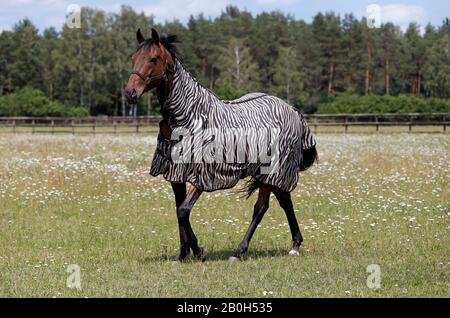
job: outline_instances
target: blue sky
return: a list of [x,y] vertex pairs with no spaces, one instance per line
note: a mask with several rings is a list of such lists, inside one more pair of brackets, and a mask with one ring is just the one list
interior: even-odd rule
[[236,0],[149,0],[143,1],[97,0],[0,0],[0,31],[10,29],[21,19],[28,17],[42,31],[45,27],[54,26],[59,30],[64,22],[67,8],[71,4],[93,7],[110,11],[117,12],[122,4],[129,5],[137,11],[143,11],[148,14],[154,14],[157,22],[176,19],[186,23],[189,15],[203,12],[206,16],[215,17],[229,4],[237,5],[240,9],[246,9],[255,14],[263,11],[280,10],[286,13],[291,13],[298,19],[309,21],[318,12],[333,11],[339,13],[353,13],[358,17],[363,17],[369,4],[378,4],[381,9],[381,21],[391,21],[405,28],[410,22],[417,22],[423,26],[429,22],[435,25],[440,25],[445,17],[450,17],[450,1],[442,0],[413,0],[409,1],[357,0],[257,0],[240,1]]

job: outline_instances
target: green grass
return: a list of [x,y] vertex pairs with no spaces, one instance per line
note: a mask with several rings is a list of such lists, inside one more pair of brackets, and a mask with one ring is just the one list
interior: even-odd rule
[[[242,199],[236,189],[204,194],[193,209],[191,221],[200,243],[210,253],[207,262],[203,263],[190,259],[182,264],[173,262],[178,252],[178,228],[170,185],[161,178],[153,178],[147,174],[154,148],[154,136],[129,136],[13,135],[0,135],[0,297],[318,297],[404,297],[417,296],[448,297],[450,241],[448,234],[449,202],[449,137],[442,134],[407,134],[359,135],[327,134],[317,136],[321,164],[301,175],[299,184],[292,194],[296,212],[305,240],[300,257],[289,257],[290,233],[284,213],[272,196],[269,210],[256,232],[243,262],[231,263],[227,260],[242,239],[251,218],[254,197],[249,200]],[[66,288],[68,264],[78,264],[81,269],[81,290]],[[368,264],[379,264],[381,271],[381,289],[374,290],[367,288]]]

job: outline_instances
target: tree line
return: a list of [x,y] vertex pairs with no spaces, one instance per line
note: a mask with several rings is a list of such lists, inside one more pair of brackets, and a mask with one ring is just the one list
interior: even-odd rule
[[[81,13],[81,28],[72,29],[65,25],[60,32],[51,27],[40,32],[27,18],[18,22],[11,31],[3,31],[0,35],[0,101],[0,115],[6,115],[13,109],[20,113],[20,105],[8,107],[18,100],[24,103],[24,98],[11,98],[11,95],[36,96],[47,99],[46,105],[59,105],[61,112],[97,115],[142,115],[159,112],[151,93],[136,108],[127,104],[122,93],[131,65],[131,55],[136,48],[135,32],[139,27],[149,36],[151,26],[162,32],[175,33],[181,37],[184,63],[199,81],[225,99],[236,98],[247,92],[260,91],[279,96],[294,106],[311,113],[321,108],[333,111],[331,105],[344,95],[353,97],[376,95],[402,96],[425,99],[433,97],[433,105],[439,104],[440,109],[449,110],[450,82],[450,22],[447,17],[439,27],[428,25],[423,29],[412,22],[405,31],[391,23],[385,23],[379,28],[368,28],[365,18],[357,19],[351,14],[340,16],[332,12],[318,14],[308,23],[278,11],[261,13],[256,16],[229,5],[218,18],[211,19],[202,15],[191,16],[186,25],[176,20],[161,24],[155,23],[154,17],[136,12],[130,7],[123,5],[119,13],[112,13],[84,7]],[[76,111],[66,110],[74,106]]]

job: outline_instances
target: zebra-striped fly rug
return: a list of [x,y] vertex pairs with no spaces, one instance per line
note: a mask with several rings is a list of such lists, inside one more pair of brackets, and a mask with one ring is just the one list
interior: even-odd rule
[[[150,172],[154,177],[161,174],[170,182],[189,182],[200,190],[212,191],[234,187],[239,180],[248,177],[259,183],[275,186],[290,193],[296,186],[299,172],[307,168],[309,162],[305,162],[306,155],[315,157],[315,140],[302,114],[279,98],[261,93],[252,93],[232,101],[224,101],[198,83],[179,61],[175,59],[172,88],[162,108],[165,119],[159,125],[170,127],[171,136],[160,133]],[[314,154],[307,153],[312,149]]]

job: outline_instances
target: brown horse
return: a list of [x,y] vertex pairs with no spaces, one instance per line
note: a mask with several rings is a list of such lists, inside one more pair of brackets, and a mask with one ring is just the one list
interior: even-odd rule
[[[293,243],[289,254],[298,256],[300,246],[303,240],[295,215],[290,193],[297,183],[298,172],[305,170],[316,160],[317,154],[314,141],[302,116],[293,111],[291,107],[280,100],[266,94],[252,95],[247,98],[242,98],[237,101],[222,101],[198,83],[184,69],[178,59],[174,36],[160,36],[156,30],[152,29],[152,35],[151,39],[145,39],[138,29],[137,34],[138,48],[132,57],[132,68],[125,92],[127,100],[131,103],[136,103],[141,96],[148,91],[155,88],[161,108],[163,119],[160,124],[160,132],[158,138],[158,144],[152,166],[152,175],[164,174],[167,180],[171,182],[175,197],[181,245],[178,261],[184,260],[191,250],[195,256],[204,261],[207,257],[204,249],[198,245],[197,239],[191,226],[189,218],[191,210],[203,191],[214,191],[220,188],[229,188],[235,185],[238,179],[248,176],[255,176],[248,171],[252,170],[247,166],[242,170],[225,186],[219,186],[207,188],[184,176],[186,172],[179,165],[174,169],[172,161],[165,156],[167,149],[171,144],[171,136],[175,125],[174,121],[182,122],[187,115],[180,113],[179,109],[190,103],[189,115],[193,116],[202,111],[199,107],[211,107],[202,104],[214,103],[225,108],[232,112],[239,111],[240,103],[251,104],[251,113],[263,113],[264,117],[274,108],[273,103],[284,103],[276,109],[276,113],[285,112],[282,118],[291,118],[292,126],[287,141],[295,140],[303,144],[303,148],[295,148],[296,145],[288,145],[288,164],[292,164],[297,154],[300,159],[295,166],[289,165],[289,169],[291,184],[285,186],[276,186],[274,182],[264,181],[253,179],[247,188],[249,195],[259,189],[251,223],[241,243],[230,260],[238,260],[247,250],[251,239],[257,227],[269,207],[269,198],[273,192],[286,214],[291,232]],[[202,178],[195,173],[202,174],[203,165],[194,172],[190,171],[193,180]],[[223,169],[218,169],[214,180],[219,180]],[[182,91],[185,96],[183,101],[177,94]],[[197,92],[203,96],[204,100],[194,96]],[[223,175],[228,178],[231,172],[227,170]],[[311,140],[306,148],[303,140]],[[280,182],[289,177],[281,175]],[[170,106],[179,101],[176,109]],[[187,188],[186,182],[191,183],[192,187]],[[273,104],[267,102],[262,106],[262,101],[268,101]],[[170,168],[172,175],[168,178],[169,172]],[[153,172],[153,165],[158,166]],[[263,125],[262,121],[255,125]],[[182,82],[184,76],[187,82]]]

